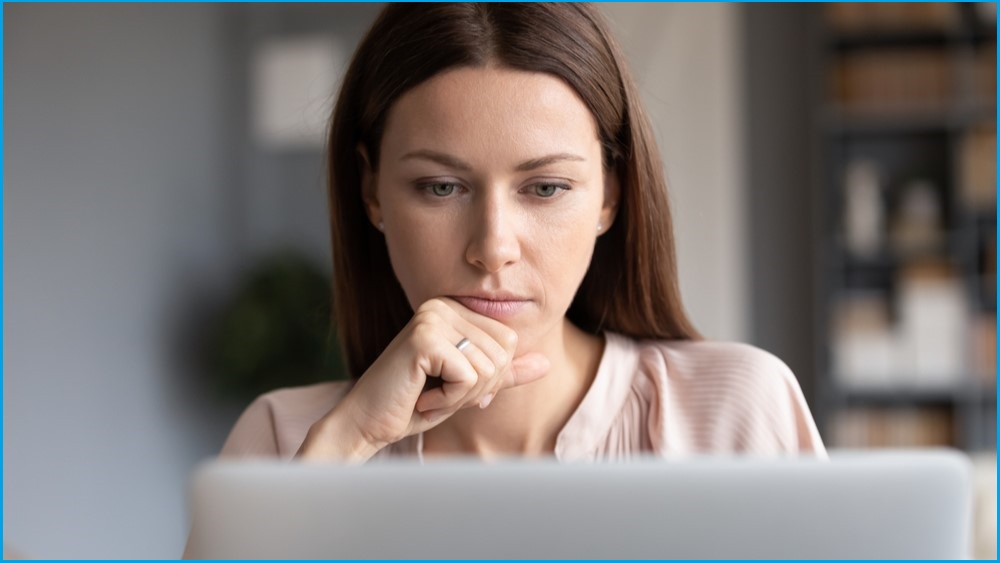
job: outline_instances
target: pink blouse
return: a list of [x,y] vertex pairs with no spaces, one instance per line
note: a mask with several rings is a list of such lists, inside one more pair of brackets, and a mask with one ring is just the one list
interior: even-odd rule
[[[782,455],[799,453],[826,457],[826,452],[800,388],[790,369],[774,355],[750,345],[707,341],[639,341],[614,333],[606,333],[606,347],[592,386],[557,437],[554,455],[559,460],[617,460],[650,454],[662,456],[716,454]],[[333,408],[351,388],[352,381],[339,381],[273,391],[259,397],[244,411],[224,444],[222,457],[294,457],[311,425]],[[404,455],[422,456],[422,433],[384,447],[374,458]]]

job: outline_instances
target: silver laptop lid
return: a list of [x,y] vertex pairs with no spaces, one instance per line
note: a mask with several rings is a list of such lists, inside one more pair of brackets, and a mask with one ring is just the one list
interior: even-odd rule
[[802,459],[757,460],[734,458],[709,458],[678,461],[650,460],[610,464],[559,464],[549,461],[512,461],[485,463],[469,460],[385,463],[348,467],[275,462],[209,462],[196,471],[191,492],[193,528],[188,555],[201,558],[966,558],[970,551],[971,503],[971,466],[963,454],[950,451],[832,454],[830,462]]

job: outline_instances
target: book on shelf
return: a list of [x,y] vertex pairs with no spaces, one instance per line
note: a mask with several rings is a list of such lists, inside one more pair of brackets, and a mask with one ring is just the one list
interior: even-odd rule
[[987,211],[996,209],[996,127],[992,124],[983,124],[969,130],[962,136],[959,147],[960,177],[960,193],[964,207],[975,210]]
[[913,374],[914,379],[922,385],[933,386],[952,386],[960,382],[967,370],[965,359],[966,332],[970,317],[964,283],[951,265],[942,261],[924,261],[908,265],[901,270],[897,280],[897,308],[902,350],[902,371]]
[[907,265],[899,271],[892,303],[887,291],[871,290],[846,292],[835,302],[832,319],[832,369],[835,379],[846,389],[953,389],[967,382],[968,364],[967,332],[970,328],[970,316],[963,283],[949,264],[937,261],[924,261]]
[[995,388],[997,366],[996,362],[997,350],[996,314],[995,313],[980,313],[973,319],[970,331],[970,368],[973,375],[978,379],[978,383],[987,389]]
[[846,52],[840,56],[833,67],[832,86],[832,98],[845,110],[851,112],[891,113],[908,112],[942,111],[954,98],[953,69],[948,53],[940,49],[916,48],[887,48],[883,49]]
[[942,446],[955,446],[955,438],[953,418],[950,409],[937,407],[882,408],[869,407],[845,408],[835,413],[832,428],[832,441],[835,447],[846,448],[923,447]]
[[957,28],[960,22],[960,14],[954,4],[938,2],[900,3],[866,3],[851,2],[847,3],[829,3],[825,5],[825,20],[832,29],[841,33],[900,32],[904,31],[943,32]]
[[884,292],[873,290],[865,291],[857,290],[841,296],[833,309],[832,370],[839,383],[846,388],[888,388],[899,383],[893,380],[898,377],[897,338],[890,321],[889,302]]
[[978,268],[979,286],[979,299],[982,304],[984,309],[991,309],[995,312],[996,308],[997,288],[996,265],[997,252],[996,241],[995,216],[993,230],[985,235],[983,243],[980,250],[980,259]]

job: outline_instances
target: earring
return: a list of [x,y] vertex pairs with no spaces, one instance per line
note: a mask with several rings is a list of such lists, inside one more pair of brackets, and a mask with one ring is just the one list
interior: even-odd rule
[[378,230],[383,231],[384,231],[384,224],[381,220],[378,224]]
[[603,225],[602,224],[598,224],[597,227],[597,231],[600,232],[602,231],[603,227]]

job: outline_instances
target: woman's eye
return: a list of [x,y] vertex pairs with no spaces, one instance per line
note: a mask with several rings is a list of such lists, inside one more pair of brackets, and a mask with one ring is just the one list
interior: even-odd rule
[[534,187],[535,192],[539,197],[550,198],[556,195],[561,191],[565,189],[564,187],[556,184],[539,184]]
[[456,188],[456,184],[444,183],[439,183],[437,184],[432,184],[426,187],[434,195],[440,197],[445,197],[450,195],[454,192]]

